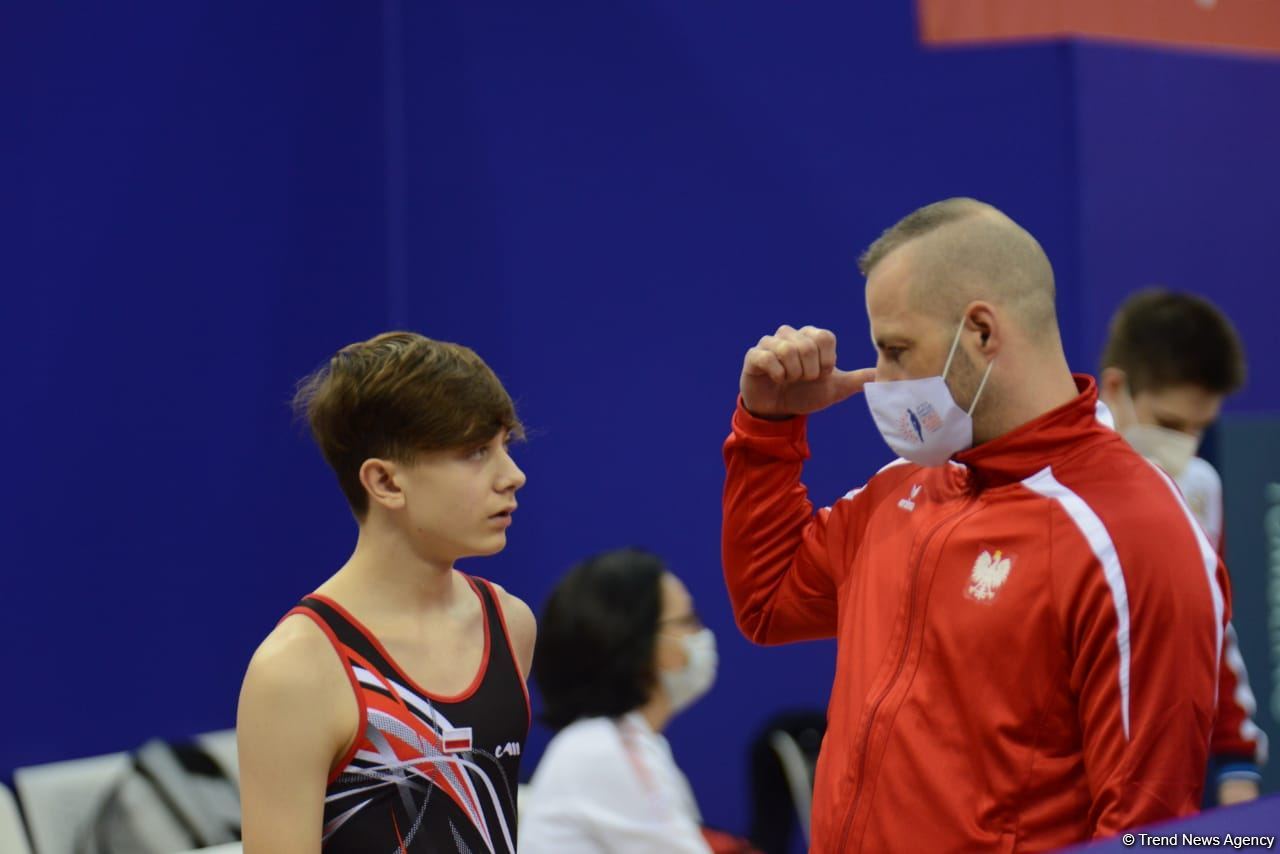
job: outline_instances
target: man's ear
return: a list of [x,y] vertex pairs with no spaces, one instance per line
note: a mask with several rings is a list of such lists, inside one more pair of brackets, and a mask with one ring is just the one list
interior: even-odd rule
[[965,327],[967,331],[974,331],[979,332],[980,350],[983,354],[993,358],[998,354],[1003,342],[1000,319],[994,308],[988,302],[978,301],[969,305],[966,309],[964,317]]
[[403,509],[405,502],[405,496],[399,480],[400,472],[395,462],[376,458],[371,458],[364,461],[359,471],[359,478],[369,497],[370,505],[377,504],[391,510]]

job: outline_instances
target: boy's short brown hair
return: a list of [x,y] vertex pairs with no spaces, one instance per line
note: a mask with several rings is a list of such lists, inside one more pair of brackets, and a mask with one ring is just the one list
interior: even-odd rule
[[1155,287],[1140,291],[1125,301],[1113,316],[1100,368],[1116,367],[1125,372],[1131,393],[1147,391],[1155,392],[1181,385],[1193,385],[1215,394],[1228,395],[1238,390],[1244,383],[1246,371],[1243,347],[1233,324],[1215,305],[1200,296]]
[[300,381],[294,401],[295,412],[306,417],[315,441],[334,471],[356,517],[362,519],[368,511],[368,496],[358,476],[366,459],[381,458],[411,463],[419,453],[484,444],[504,428],[518,437],[524,435],[513,402],[495,374],[475,352],[463,345],[433,340],[412,332],[389,332],[343,347],[327,364]]

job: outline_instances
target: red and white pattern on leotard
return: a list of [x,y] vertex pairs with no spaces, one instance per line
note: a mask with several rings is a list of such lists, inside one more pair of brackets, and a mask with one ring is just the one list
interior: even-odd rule
[[[491,799],[508,853],[516,849],[500,807],[497,791],[486,772],[467,758],[466,753],[446,753],[443,748],[443,734],[455,730],[453,724],[430,703],[395,681],[384,677],[356,653],[344,647],[354,676],[361,686],[374,689],[361,692],[366,705],[366,725],[351,761],[338,775],[344,778],[364,778],[368,784],[328,795],[325,803],[366,795],[389,786],[397,787],[408,814],[417,816],[412,826],[406,829],[401,845],[407,847],[416,835],[433,788],[452,799],[480,832],[492,854],[498,854],[481,806],[483,797]],[[368,796],[330,820],[323,829],[325,840],[374,799]]]

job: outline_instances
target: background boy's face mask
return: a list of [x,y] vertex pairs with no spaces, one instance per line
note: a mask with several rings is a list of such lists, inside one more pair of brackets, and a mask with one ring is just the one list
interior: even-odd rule
[[888,382],[870,382],[863,389],[872,416],[882,436],[894,453],[909,461],[925,467],[942,465],[954,454],[971,447],[973,443],[973,429],[972,414],[984,389],[994,361],[989,362],[968,411],[961,409],[956,403],[945,381],[956,352],[964,325],[963,318],[957,330],[941,375],[916,379]]
[[1199,444],[1199,438],[1190,434],[1151,424],[1140,424],[1132,396],[1127,387],[1124,390],[1124,405],[1128,407],[1131,423],[1121,434],[1139,454],[1158,465],[1174,478],[1180,476],[1197,452]]

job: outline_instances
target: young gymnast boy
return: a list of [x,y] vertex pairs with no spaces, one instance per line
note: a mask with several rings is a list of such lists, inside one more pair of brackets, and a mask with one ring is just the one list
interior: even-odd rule
[[529,724],[527,676],[535,638],[535,621],[527,605],[496,585],[454,569],[457,559],[501,552],[525,476],[509,455],[508,444],[522,434],[513,403],[493,371],[469,348],[396,331],[345,347],[301,384],[296,401],[359,522],[352,556],[275,627],[253,656],[241,692],[238,720],[245,854],[463,851],[515,852],[518,767]]

